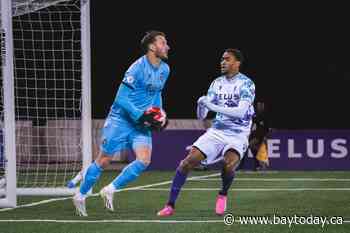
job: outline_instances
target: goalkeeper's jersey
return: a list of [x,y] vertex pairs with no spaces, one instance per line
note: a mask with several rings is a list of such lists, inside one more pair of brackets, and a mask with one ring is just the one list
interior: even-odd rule
[[111,120],[123,121],[126,120],[130,123],[136,123],[135,121],[148,107],[155,106],[162,107],[161,93],[164,86],[169,75],[169,66],[165,62],[161,61],[158,67],[151,64],[145,54],[133,63],[126,72],[118,91],[121,91],[121,86],[124,85],[128,88],[123,87],[123,92],[127,91],[128,100],[133,106],[133,108],[127,112],[125,107],[117,103],[118,92],[110,110],[108,117]]
[[215,118],[213,121],[212,128],[218,129],[229,135],[237,133],[244,133],[248,136],[250,132],[252,122],[252,118],[254,114],[254,109],[253,104],[255,96],[255,86],[252,80],[242,73],[239,73],[233,77],[229,79],[224,76],[220,76],[212,82],[210,87],[208,91],[208,97],[210,98],[211,102],[222,107],[229,108],[237,107],[240,101],[247,101],[251,104],[249,108],[242,118],[231,117],[221,113],[217,113]]

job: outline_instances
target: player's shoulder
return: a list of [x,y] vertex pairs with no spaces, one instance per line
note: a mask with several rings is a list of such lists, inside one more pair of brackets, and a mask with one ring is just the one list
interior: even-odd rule
[[237,78],[243,86],[244,85],[251,86],[255,86],[255,85],[252,79],[246,75],[242,73],[239,73],[239,74]]
[[135,71],[139,69],[140,69],[140,68],[142,65],[144,61],[143,62],[143,57],[141,57],[137,59],[129,66],[128,71]]
[[252,82],[253,83],[252,79],[245,74],[241,73],[239,73],[237,78],[239,79],[237,80],[240,80],[244,82]]
[[210,89],[214,89],[213,88],[221,83],[221,76],[217,77],[211,82],[211,83],[209,87]]
[[223,76],[216,77],[212,82],[212,85],[223,83],[225,80],[225,76],[221,75]]

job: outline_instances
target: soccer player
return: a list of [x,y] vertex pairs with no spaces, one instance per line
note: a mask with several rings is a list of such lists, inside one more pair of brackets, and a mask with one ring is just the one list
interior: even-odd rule
[[227,201],[227,193],[234,179],[235,171],[247,148],[254,110],[253,104],[255,96],[255,86],[251,79],[239,72],[240,66],[243,61],[242,53],[236,49],[226,49],[222,56],[221,65],[221,71],[222,75],[214,80],[211,84],[206,96],[200,97],[197,102],[197,118],[204,120],[209,110],[217,113],[211,127],[200,137],[194,143],[189,153],[185,159],[181,161],[176,171],[175,177],[173,179],[170,193],[168,201],[164,208],[158,212],[158,216],[169,216],[173,214],[175,209],[175,203],[181,189],[185,182],[189,172],[196,166],[201,163],[210,164],[223,159],[224,164],[221,173],[222,183],[222,187],[216,199],[216,214],[223,215],[226,209]]
[[150,163],[151,159],[152,142],[151,131],[163,129],[167,123],[164,112],[162,114],[162,90],[169,76],[169,67],[163,60],[167,59],[169,47],[164,33],[157,31],[151,31],[146,33],[141,42],[141,45],[145,52],[145,55],[136,60],[129,68],[126,72],[104,124],[102,131],[102,142],[100,146],[100,153],[97,159],[82,173],[84,177],[80,186],[80,190],[73,198],[73,202],[78,214],[82,216],[87,216],[85,201],[88,192],[98,180],[102,171],[110,162],[112,157],[128,149],[132,149],[136,155],[136,159],[123,169],[121,173],[108,185],[103,188],[99,193],[104,200],[106,208],[113,211],[113,193],[137,178],[147,167]]

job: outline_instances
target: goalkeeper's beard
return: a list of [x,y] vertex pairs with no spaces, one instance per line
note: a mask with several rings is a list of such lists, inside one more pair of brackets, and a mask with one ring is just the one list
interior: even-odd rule
[[160,49],[162,50],[159,50],[156,54],[157,57],[162,60],[167,60],[168,58],[168,52],[164,49]]

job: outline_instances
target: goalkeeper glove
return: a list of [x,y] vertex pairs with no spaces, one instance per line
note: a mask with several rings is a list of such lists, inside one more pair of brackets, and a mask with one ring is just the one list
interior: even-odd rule
[[168,120],[164,111],[157,107],[151,107],[147,109],[140,118],[139,121],[142,124],[146,127],[149,128],[154,131],[161,131],[166,128],[167,124],[168,124]]

